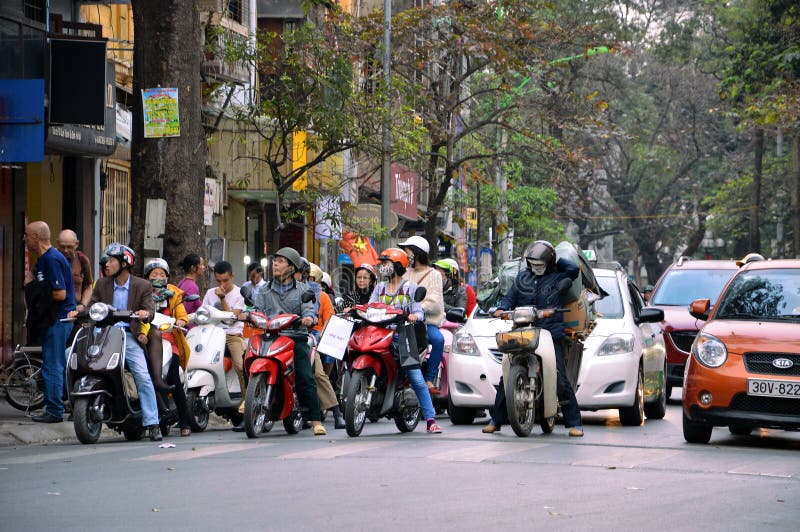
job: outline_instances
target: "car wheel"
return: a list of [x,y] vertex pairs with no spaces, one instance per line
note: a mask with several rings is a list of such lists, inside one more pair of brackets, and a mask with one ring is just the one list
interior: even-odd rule
[[729,428],[730,433],[734,435],[744,436],[748,436],[755,430],[751,427],[740,425],[730,425]]
[[644,412],[648,420],[649,419],[662,419],[665,417],[667,404],[667,397],[665,381],[662,379],[661,389],[656,401],[652,403],[646,403],[644,406]]
[[448,397],[448,413],[452,424],[457,425],[469,425],[473,423],[476,416],[475,408],[468,408],[458,407],[452,404],[452,400]]
[[709,442],[713,428],[713,426],[707,424],[695,422],[689,419],[684,412],[683,415],[683,432],[685,440],[690,443],[699,443],[706,444]]
[[619,415],[620,421],[623,426],[640,426],[644,420],[645,408],[644,402],[643,377],[643,370],[640,363],[638,372],[636,389],[635,393],[634,402],[632,406],[619,409]]

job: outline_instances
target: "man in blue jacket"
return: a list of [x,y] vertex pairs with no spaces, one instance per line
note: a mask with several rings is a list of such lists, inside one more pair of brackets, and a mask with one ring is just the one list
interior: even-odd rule
[[[578,265],[564,258],[556,260],[556,252],[554,246],[547,241],[539,240],[534,242],[527,247],[524,254],[527,267],[520,270],[518,276],[506,295],[498,301],[497,306],[489,311],[496,317],[500,317],[503,311],[510,310],[520,306],[533,306],[539,308],[559,308],[563,306],[563,296],[559,290],[559,284],[564,279],[575,280],[580,272]],[[551,317],[538,321],[537,325],[549,331],[554,343],[558,377],[557,388],[566,425],[570,436],[579,437],[584,435],[580,411],[574,391],[568,379],[562,343],[565,333],[562,313],[556,313]],[[507,418],[506,403],[503,381],[501,377],[490,424],[483,428],[483,433],[492,433],[500,430],[502,422]]]

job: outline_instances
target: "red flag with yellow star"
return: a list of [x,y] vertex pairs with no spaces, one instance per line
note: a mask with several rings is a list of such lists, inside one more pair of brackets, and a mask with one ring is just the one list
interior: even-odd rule
[[377,264],[378,260],[378,255],[368,238],[356,234],[352,232],[343,232],[342,237],[339,244],[343,251],[348,254],[353,262],[355,269],[365,263],[373,265]]

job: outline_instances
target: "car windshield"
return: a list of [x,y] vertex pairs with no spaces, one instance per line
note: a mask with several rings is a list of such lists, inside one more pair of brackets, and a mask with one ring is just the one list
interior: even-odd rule
[[716,301],[723,287],[735,272],[735,270],[711,269],[705,270],[671,270],[662,280],[657,289],[653,294],[650,303],[651,305],[684,306],[697,299],[709,299],[712,304]]
[[621,295],[618,282],[616,277],[606,277],[596,276],[597,280],[604,291],[608,293],[607,296],[595,302],[595,309],[599,316],[603,318],[623,318],[624,312]]
[[771,269],[769,270],[756,270],[742,273],[735,278],[720,300],[715,319],[762,319],[767,318],[773,321],[787,321],[797,323],[800,319],[800,269]]

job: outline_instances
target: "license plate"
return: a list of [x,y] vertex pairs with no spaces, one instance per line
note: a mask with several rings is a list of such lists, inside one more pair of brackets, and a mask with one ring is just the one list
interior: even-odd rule
[[788,398],[796,398],[800,399],[800,382],[796,381],[785,381],[757,379],[748,379],[748,395],[755,396],[781,397]]

